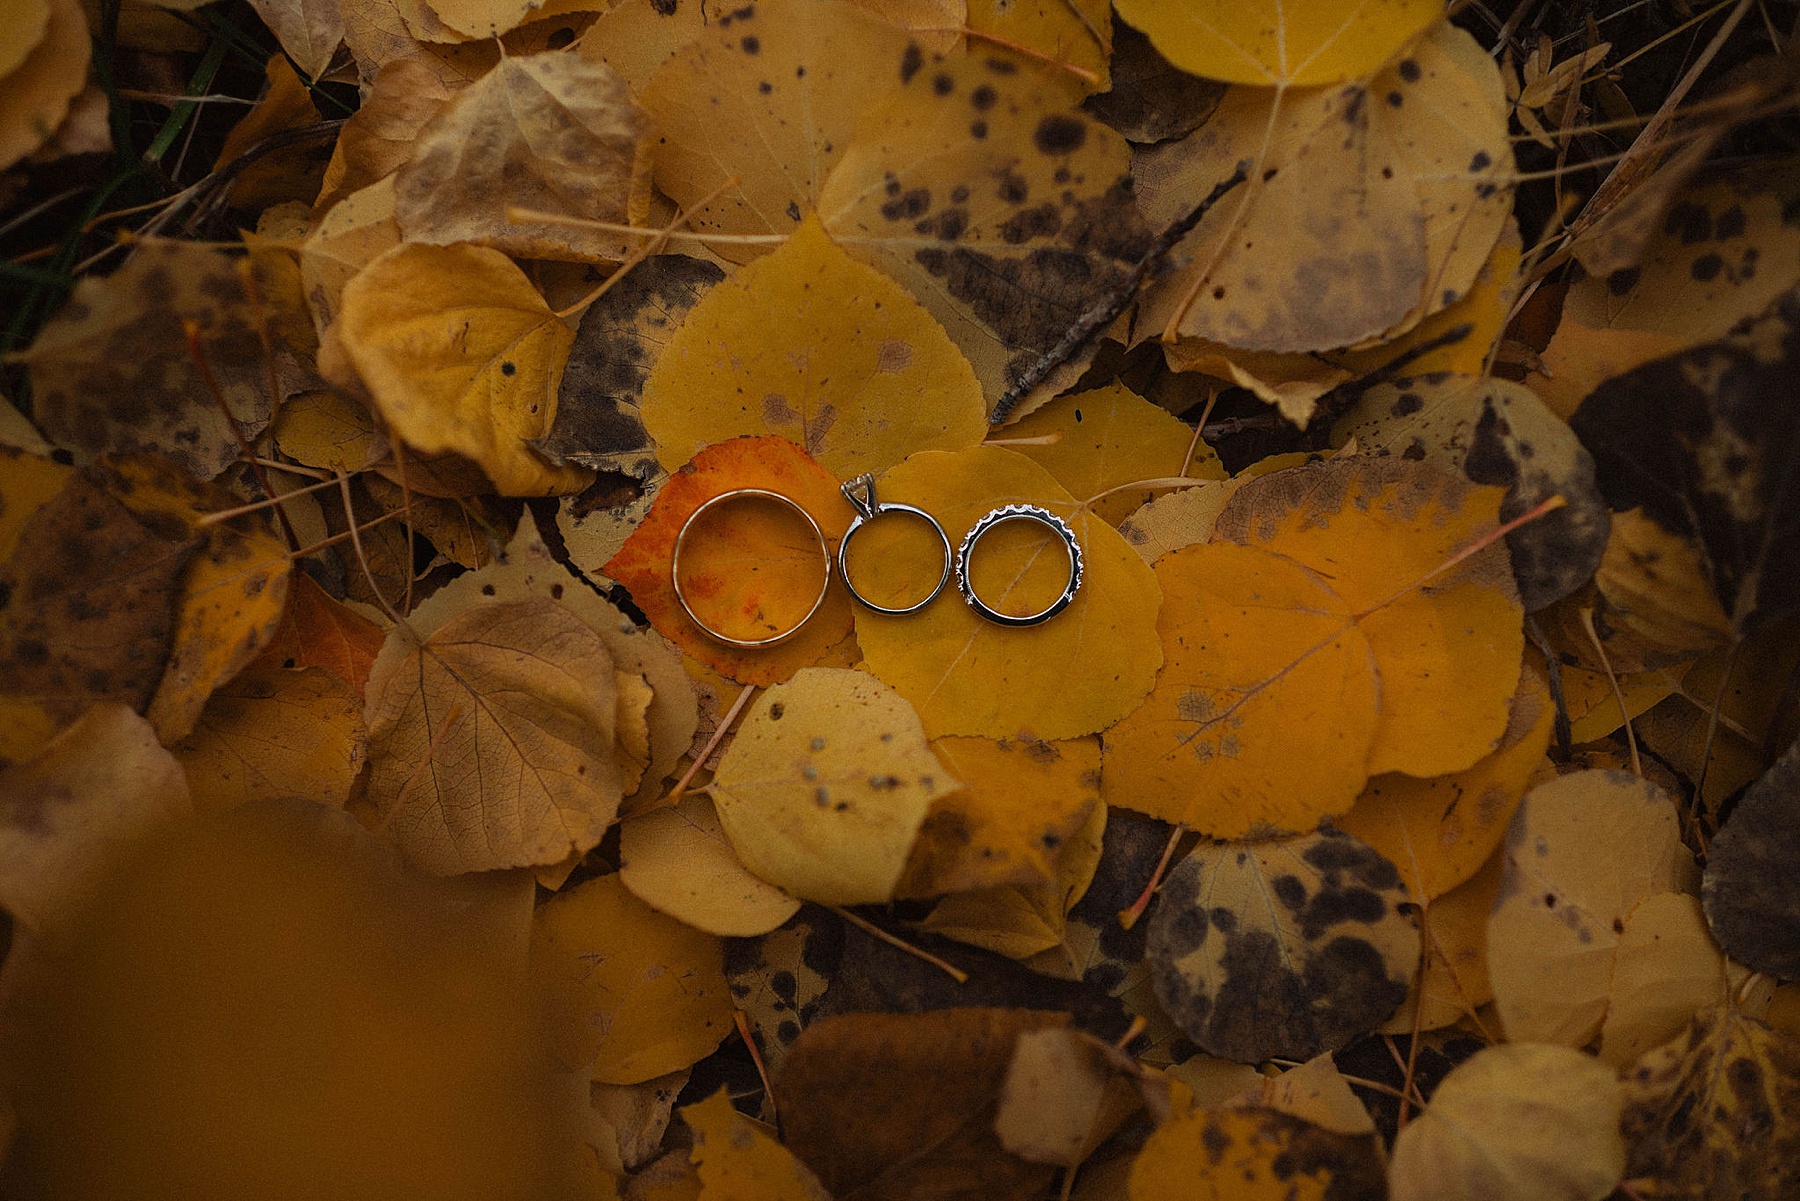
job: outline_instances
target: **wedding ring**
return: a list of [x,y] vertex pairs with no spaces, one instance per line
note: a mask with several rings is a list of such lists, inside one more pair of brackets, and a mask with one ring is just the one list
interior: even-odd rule
[[[841,539],[837,555],[839,575],[851,597],[864,606],[878,613],[894,616],[909,614],[923,608],[939,595],[952,574],[952,553],[948,536],[936,519],[923,509],[911,505],[877,501],[873,474],[865,474],[841,485],[840,490],[857,513]],[[902,607],[890,607],[875,603],[862,595],[851,581],[847,564],[848,549],[855,534],[866,524],[882,516],[896,513],[910,514],[928,523],[942,544],[944,561],[941,575],[929,594],[915,603]]]
[[[812,516],[794,500],[780,493],[758,488],[739,488],[711,498],[694,510],[679,529],[675,542],[670,567],[671,580],[677,601],[684,612],[705,635],[718,642],[739,648],[759,648],[777,644],[797,633],[818,611],[825,599],[830,586],[831,554],[827,540]],[[730,636],[708,625],[694,610],[683,588],[681,562],[684,546],[697,520],[711,509],[744,499],[758,499],[776,502],[799,514],[817,541],[824,567],[824,575],[818,594],[805,614],[789,628],[759,639],[743,639]]]
[[[958,587],[965,601],[989,622],[1012,627],[1027,627],[1045,622],[1067,608],[1080,588],[1083,577],[1083,556],[1076,535],[1065,521],[1045,508],[1028,504],[1008,504],[989,511],[970,529],[957,550],[955,561],[955,574]],[[1002,613],[990,607],[976,595],[970,578],[969,563],[975,547],[982,537],[998,526],[1011,521],[1031,521],[1049,528],[1063,542],[1069,561],[1069,576],[1063,591],[1050,605],[1032,614],[1017,616]]]

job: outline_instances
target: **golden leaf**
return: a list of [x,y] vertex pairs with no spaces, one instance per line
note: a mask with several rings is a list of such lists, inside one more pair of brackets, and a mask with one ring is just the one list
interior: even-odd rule
[[796,913],[801,903],[746,869],[727,837],[712,800],[690,793],[674,806],[659,808],[625,820],[621,828],[619,879],[643,901],[695,928],[719,936],[754,937],[776,929]]
[[1177,1115],[1157,1129],[1138,1153],[1129,1177],[1128,1201],[1315,1201],[1338,1196],[1380,1196],[1383,1191],[1383,1166],[1373,1140],[1336,1133],[1272,1109],[1235,1107],[1220,1109],[1197,1109]]
[[697,1168],[701,1186],[697,1201],[831,1201],[815,1175],[758,1123],[735,1111],[724,1085],[710,1097],[682,1108],[681,1115],[696,1135],[690,1157]]
[[291,795],[339,807],[347,802],[367,756],[361,697],[352,685],[322,666],[293,670],[274,667],[251,667],[213,693],[191,734],[171,748],[186,773],[197,811],[223,811],[260,798]]
[[19,34],[23,51],[15,44],[11,52],[19,61],[0,81],[0,170],[7,169],[39,148],[55,133],[75,97],[86,85],[91,54],[90,34],[79,0],[52,0],[42,36],[32,41],[29,34],[32,23],[29,10],[22,13]]
[[959,786],[927,748],[918,718],[906,701],[866,673],[842,669],[809,668],[798,671],[790,682],[770,688],[754,702],[713,778],[712,790],[727,837],[751,871],[795,896],[828,904],[881,903],[891,898],[905,866],[908,852],[932,802]]
[[[942,597],[920,613],[898,618],[859,612],[856,633],[870,670],[914,703],[929,734],[1064,739],[1100,731],[1131,710],[1147,692],[1161,658],[1153,622],[1161,599],[1153,573],[1115,530],[1080,506],[1044,469],[1012,450],[983,446],[957,452],[916,454],[877,481],[882,500],[918,505],[930,511],[954,538],[995,507],[1011,503],[1036,504],[1067,520],[1083,548],[1084,581],[1068,609],[1040,625],[1021,629],[989,623],[953,596]],[[1068,581],[1068,560],[1059,538],[1037,523],[1012,522],[983,539],[970,567],[975,591],[1001,612],[1032,612],[1053,601]],[[906,595],[941,571],[942,551],[918,538],[901,544],[881,541],[870,527],[869,549],[887,548],[865,565],[852,558],[859,590],[877,601]]]
[[932,317],[897,283],[839,250],[816,220],[809,220],[776,253],[740,270],[701,299],[671,339],[646,379],[640,413],[664,468],[673,472],[704,446],[740,435],[779,434],[800,447],[841,480],[887,469],[918,450],[960,450],[978,444],[987,430],[980,389],[966,360]]
[[614,818],[623,790],[615,746],[617,702],[613,660],[600,636],[577,617],[547,598],[477,606],[445,622],[421,643],[406,626],[395,627],[372,671],[367,690],[371,773],[368,797],[380,816],[380,826],[413,863],[438,874],[549,864],[596,845]]
[[597,878],[555,896],[537,909],[532,924],[532,972],[555,1006],[578,1024],[577,1048],[580,1062],[592,1062],[594,1080],[612,1084],[635,1084],[686,1067],[709,1055],[732,1030],[731,1003],[723,971],[724,945],[720,939],[691,928],[639,901],[616,875]]
[[1346,7],[1326,0],[1179,0],[1161,3],[1150,0],[1118,0],[1119,15],[1148,34],[1160,53],[1184,70],[1197,75],[1246,84],[1275,85],[1329,84],[1371,73],[1441,17],[1443,9],[1431,0],[1383,0]]
[[337,327],[345,350],[382,413],[400,437],[426,453],[454,451],[478,462],[503,495],[539,495],[578,491],[591,480],[591,473],[575,467],[554,468],[526,444],[548,432],[555,415],[556,383],[573,338],[519,268],[499,252],[481,247],[402,244],[380,255],[345,285]]

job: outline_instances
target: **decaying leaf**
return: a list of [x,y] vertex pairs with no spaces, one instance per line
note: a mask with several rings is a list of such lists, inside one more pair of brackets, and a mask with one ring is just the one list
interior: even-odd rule
[[639,411],[647,377],[667,352],[672,337],[690,311],[725,275],[712,261],[665,253],[648,257],[583,313],[560,383],[556,419],[549,433],[532,445],[558,465],[566,461],[601,470],[621,472],[647,483],[660,473],[655,448]]
[[346,804],[367,757],[361,697],[353,685],[321,666],[293,670],[276,667],[249,668],[212,693],[192,732],[172,748],[187,775],[196,810],[203,812],[226,810],[260,797],[295,796],[332,805]]
[[[964,449],[976,445],[987,430],[980,390],[967,362],[927,311],[893,280],[843,253],[816,220],[809,220],[773,254],[743,268],[700,300],[660,354],[643,385],[641,417],[665,470],[674,471],[705,446],[741,435],[779,435],[796,444],[840,479],[885,470],[915,451]],[[772,324],[785,332],[779,340],[765,337]]]
[[568,53],[553,51],[529,56],[506,56],[493,70],[459,93],[418,133],[407,163],[397,171],[395,216],[407,241],[442,245],[473,241],[520,257],[585,260],[622,258],[620,236],[579,224],[510,219],[510,206],[611,223],[626,220],[639,144],[649,125],[624,86],[606,67]]
[[697,931],[639,901],[615,875],[595,879],[556,895],[535,911],[532,929],[532,971],[554,1010],[577,1024],[574,1064],[592,1062],[594,1080],[612,1084],[637,1084],[688,1066],[711,1053],[732,1029],[731,1004],[723,972],[723,944],[717,937]]
[[1373,1137],[1340,1134],[1270,1108],[1236,1107],[1220,1109],[1195,1109],[1163,1123],[1140,1150],[1130,1172],[1129,1201],[1270,1201],[1292,1197],[1378,1197],[1384,1195],[1382,1160]]
[[1150,926],[1147,951],[1161,1005],[1200,1047],[1223,1058],[1252,1063],[1275,1057],[1303,1060],[1340,1047],[1384,1021],[1407,996],[1420,954],[1419,934],[1410,917],[1399,908],[1407,896],[1393,863],[1347,835],[1332,832],[1264,843],[1203,845],[1169,872]]
[[39,932],[67,927],[96,884],[106,879],[114,857],[138,840],[192,813],[187,783],[179,763],[159,745],[150,725],[123,705],[101,702],[57,736],[36,756],[0,770],[0,904],[19,923]]
[[[917,454],[877,479],[880,498],[927,508],[948,531],[967,531],[987,511],[1008,503],[1039,504],[1067,520],[1082,545],[1085,569],[1081,588],[1067,610],[1038,626],[1013,629],[986,621],[952,595],[942,597],[920,613],[897,618],[861,611],[856,633],[870,670],[913,703],[931,736],[1073,738],[1103,729],[1128,712],[1145,694],[1161,657],[1153,622],[1161,597],[1153,574],[1115,530],[1079,505],[1045,469],[1012,450],[984,446],[956,452]],[[1037,523],[1011,522],[997,528],[981,542],[969,568],[975,592],[1000,611],[1033,612],[1056,598],[1069,579],[1069,563],[1059,538]],[[942,549],[920,538],[882,543],[872,525],[867,541],[883,553],[857,569],[859,592],[888,605],[941,573]]]
[[1723,1004],[1697,1014],[1686,1032],[1644,1055],[1623,1077],[1624,1107],[1621,1123],[1629,1155],[1625,1171],[1639,1195],[1690,1199],[1792,1195],[1800,1182],[1800,1042]]
[[[246,438],[254,438],[268,424],[277,398],[270,394],[270,347],[251,297],[256,293],[246,261],[192,242],[145,241],[113,276],[83,278],[60,313],[46,324],[23,358],[32,373],[35,419],[49,438],[87,459],[103,453],[156,453],[172,456],[193,474],[210,480],[239,458]],[[196,340],[190,350],[188,328]]]
[[1458,472],[1472,483],[1507,488],[1498,516],[1504,521],[1517,518],[1553,496],[1563,497],[1564,506],[1507,535],[1513,568],[1526,612],[1536,612],[1575,590],[1593,575],[1608,539],[1608,512],[1594,481],[1593,461],[1569,427],[1524,386],[1503,380],[1431,374],[1370,388],[1334,427],[1333,440],[1339,444],[1352,440],[1364,453],[1404,455]]
[[624,787],[616,751],[616,690],[613,659],[600,636],[568,610],[545,598],[477,606],[449,620],[420,642],[406,626],[395,627],[371,673],[367,690],[371,769],[369,795],[382,829],[418,867],[440,874],[555,863],[597,844],[615,815]]
[[1800,857],[1800,824],[1794,820],[1796,795],[1800,793],[1800,743],[1796,743],[1743,797],[1709,848],[1703,891],[1707,921],[1715,937],[1733,957],[1755,969],[1783,979],[1800,978],[1800,901],[1793,886],[1793,865]]
[[401,244],[378,257],[345,285],[338,325],[346,353],[387,421],[408,444],[428,453],[454,451],[479,463],[502,495],[541,495],[581,490],[592,477],[579,467],[555,468],[527,445],[550,430],[556,410],[556,383],[573,337],[519,268],[499,252],[484,247]]
[[1524,1042],[1488,1048],[1456,1068],[1438,1088],[1423,1113],[1406,1126],[1395,1141],[1389,1181],[1394,1201],[1456,1200],[1504,1197],[1527,1201],[1598,1201],[1610,1195],[1624,1172],[1626,1148],[1619,1132],[1622,1093],[1610,1067],[1565,1047]]
[[689,794],[676,804],[627,819],[621,826],[620,878],[640,899],[698,929],[721,936],[746,937],[764,934],[782,925],[800,909],[800,903],[746,869],[727,837],[711,799]]
[[752,706],[714,777],[712,788],[727,838],[753,872],[795,896],[828,904],[880,903],[892,898],[913,840],[933,800],[956,789],[957,782],[928,750],[918,718],[906,701],[866,673],[833,668],[808,668],[762,694]]
[[1065,1026],[1067,1014],[1024,1010],[970,1008],[904,1015],[870,1013],[836,1016],[811,1025],[789,1051],[775,1083],[778,1096],[808,1097],[811,1103],[783,1114],[787,1147],[816,1173],[831,1195],[879,1201],[924,1201],[978,1195],[1002,1201],[1024,1201],[1048,1186],[1054,1169],[1013,1156],[1003,1148],[992,1126],[1016,1038],[1027,1031]]
[[1692,855],[1681,845],[1676,807],[1658,787],[1620,772],[1584,771],[1535,787],[1522,803],[1506,836],[1506,875],[1488,927],[1488,962],[1498,1013],[1510,1039],[1580,1047],[1599,1033],[1608,1007],[1615,952],[1629,915],[1641,902],[1658,893],[1685,890],[1695,881]]

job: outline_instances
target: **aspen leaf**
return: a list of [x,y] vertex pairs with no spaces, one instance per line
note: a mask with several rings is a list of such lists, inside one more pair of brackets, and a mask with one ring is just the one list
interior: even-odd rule
[[[843,4],[819,0],[765,0],[751,8],[727,12],[660,66],[641,90],[641,100],[661,135],[654,173],[658,188],[688,210],[725,187],[694,214],[689,224],[699,233],[750,234],[789,233],[815,204],[824,179],[849,148],[860,112],[887,87],[899,86],[904,77],[905,32]],[[738,244],[718,243],[718,252],[738,262],[755,253]]]
[[605,67],[563,51],[535,55],[506,57],[491,71],[459,93],[419,132],[408,160],[395,174],[395,217],[407,241],[443,245],[476,242],[516,256],[584,261],[625,257],[619,235],[583,225],[511,220],[509,206],[592,220],[625,221],[639,144],[649,125],[622,83]]
[[756,1123],[735,1110],[724,1086],[706,1100],[682,1107],[681,1115],[696,1137],[690,1156],[697,1168],[701,1186],[698,1201],[831,1201],[814,1173]]
[[[1469,34],[1445,23],[1414,46],[1405,59],[1362,84],[1288,92],[1243,87],[1229,90],[1208,122],[1184,140],[1137,152],[1132,170],[1150,224],[1167,226],[1244,162],[1252,163],[1251,181],[1212,210],[1176,249],[1183,265],[1148,297],[1138,326],[1145,337],[1165,331],[1251,351],[1307,352],[1394,336],[1468,293],[1510,219],[1509,144],[1499,69]],[[1282,287],[1268,280],[1273,247],[1282,264]],[[1289,414],[1303,424],[1310,404]]]
[[1635,1181],[1651,1180],[1656,1195],[1687,1197],[1792,1195],[1800,1180],[1800,1042],[1731,1006],[1719,1005],[1699,1013],[1684,1033],[1644,1055],[1623,1077],[1624,1106],[1621,1126],[1629,1152],[1626,1174]]
[[[664,469],[674,471],[705,446],[738,435],[779,435],[795,443],[841,480],[886,469],[918,450],[960,450],[978,444],[987,430],[980,389],[967,362],[934,320],[901,286],[872,268],[853,261],[814,220],[804,223],[778,251],[742,269],[699,301],[656,362],[644,384],[641,415]],[[779,340],[766,337],[771,323],[788,332]]]
[[299,258],[303,289],[316,329],[322,332],[335,321],[341,307],[343,291],[347,283],[374,260],[400,244],[402,237],[395,215],[396,192],[393,175],[387,175],[336,201],[307,233],[301,244]]
[[[1130,273],[1151,247],[1152,235],[1132,198],[1127,145],[1119,135],[1081,111],[1067,73],[1001,56],[913,54],[899,60],[901,88],[870,104],[816,202],[826,229],[851,254],[882,269],[911,290],[968,358],[991,404],[1055,346],[1098,299],[1128,288]],[[1029,394],[1043,400],[1073,383],[1089,356],[1076,355]]]
[[1566,1047],[1527,1043],[1486,1048],[1451,1072],[1433,1095],[1425,1110],[1401,1131],[1394,1145],[1388,1184],[1394,1201],[1459,1201],[1502,1196],[1523,1201],[1598,1201],[1612,1193],[1625,1168],[1625,1147],[1619,1133],[1621,1091],[1610,1067]]
[[1492,750],[1505,730],[1523,648],[1520,606],[1504,547],[1493,545],[1445,572],[1444,566],[1495,528],[1500,490],[1464,484],[1429,467],[1390,458],[1359,458],[1322,463],[1261,477],[1239,490],[1219,520],[1214,535],[1288,556],[1330,580],[1368,638],[1381,680],[1380,716],[1369,758],[1369,772],[1401,771],[1425,777],[1468,767]]
[[778,1097],[807,1097],[810,1103],[783,1113],[787,1147],[814,1171],[832,1195],[880,1201],[977,1196],[1012,1199],[1039,1195],[1051,1183],[1053,1168],[1025,1161],[1004,1150],[992,1126],[1016,1038],[1024,1032],[1067,1025],[1068,1014],[1018,1009],[968,1008],[902,1015],[875,1013],[847,1014],[821,1020],[805,1030],[785,1059],[775,1085]]
[[1678,816],[1672,801],[1655,786],[1620,772],[1584,771],[1561,777],[1531,790],[1515,815],[1505,843],[1506,866],[1502,888],[1488,925],[1488,963],[1499,1017],[1511,1039],[1581,1047],[1599,1033],[1607,1011],[1616,950],[1630,914],[1641,902],[1658,893],[1680,890],[1694,881],[1693,855],[1680,844]]
[[1050,884],[1066,848],[1101,802],[1098,791],[1100,758],[1098,740],[1086,739],[1047,743],[1029,739],[1005,740],[953,737],[934,740],[931,749],[963,787],[935,800],[913,845],[897,896],[922,898],[1004,884]]
[[258,798],[296,796],[330,805],[346,804],[367,757],[361,697],[351,684],[321,666],[295,670],[251,667],[213,693],[191,733],[172,748],[187,775],[196,810],[218,812]]
[[1236,1107],[1219,1109],[1193,1109],[1160,1125],[1140,1150],[1132,1166],[1128,1186],[1129,1201],[1272,1201],[1289,1198],[1372,1197],[1384,1195],[1383,1165],[1373,1139],[1336,1133],[1271,1108]]
[[1800,828],[1794,821],[1794,799],[1800,779],[1800,746],[1798,742],[1751,786],[1709,848],[1703,891],[1707,920],[1715,936],[1733,957],[1758,970],[1786,979],[1800,976],[1800,909],[1792,885],[1793,848],[1800,839]]
[[90,35],[81,5],[75,0],[51,0],[42,36],[33,41],[27,32],[33,25],[28,8],[22,17],[19,42],[13,44],[9,53],[20,61],[0,78],[0,170],[6,169],[39,149],[53,135],[87,82],[91,50]]
[[[1260,832],[1305,830],[1350,807],[1361,789],[1378,721],[1379,678],[1369,641],[1347,605],[1315,572],[1285,557],[1251,547],[1215,543],[1192,546],[1162,556],[1155,569],[1166,600],[1158,622],[1165,659],[1154,690],[1145,703],[1105,733],[1102,790],[1108,801],[1193,827],[1212,837],[1232,838]],[[1276,730],[1311,730],[1306,755],[1296,755]]]
[[360,404],[334,391],[302,392],[283,405],[271,432],[280,451],[299,464],[335,472],[358,473],[371,466],[386,451],[385,440],[377,433],[373,418]]
[[1339,1134],[1355,1136],[1375,1135],[1377,1129],[1369,1113],[1338,1069],[1331,1055],[1322,1053],[1273,1077],[1261,1077],[1258,1086],[1248,1094],[1251,1105],[1260,1104]]
[[344,23],[337,4],[327,0],[252,0],[252,5],[307,80],[315,80],[325,72],[343,39]]
[[1211,537],[1218,517],[1238,487],[1247,481],[1239,479],[1212,481],[1163,493],[1134,511],[1119,524],[1120,533],[1136,548],[1145,562],[1154,566],[1162,556],[1173,550],[1208,541]]
[[1119,15],[1147,33],[1160,53],[1187,72],[1231,82],[1266,85],[1305,85],[1333,83],[1371,73],[1441,17],[1441,7],[1429,0],[1382,0],[1349,8],[1322,0],[1259,0],[1250,4],[1225,0],[1184,0],[1160,5],[1147,0],[1120,0]]
[[313,210],[324,214],[349,195],[387,178],[391,196],[392,174],[408,160],[418,133],[442,108],[455,91],[420,61],[401,59],[384,65],[369,82],[360,107],[346,119],[340,131]]
[[1665,892],[1641,901],[1627,918],[1614,955],[1606,1016],[1602,1026],[1598,1057],[1621,1071],[1647,1052],[1684,1032],[1697,1012],[1730,1001],[1749,971],[1728,962],[1709,932],[1699,898],[1683,893]]
[[[255,438],[269,423],[275,399],[269,392],[271,373],[257,309],[250,301],[248,262],[192,242],[148,239],[111,276],[81,278],[59,314],[46,323],[22,358],[31,374],[35,418],[47,437],[86,460],[101,454],[158,453],[172,457],[193,474],[211,480],[241,454],[240,436]],[[190,353],[184,322],[193,322],[210,381]],[[230,417],[213,396],[215,386]]]
[[1497,851],[1472,877],[1424,905],[1419,912],[1424,959],[1423,968],[1406,1001],[1377,1032],[1404,1036],[1451,1026],[1492,1001],[1493,992],[1487,969],[1487,925],[1502,879],[1505,858]]
[[732,1029],[731,1006],[723,971],[723,944],[719,938],[693,929],[637,900],[615,875],[591,880],[546,901],[534,914],[531,940],[532,972],[554,1007],[571,1014],[580,1027],[580,1059],[592,1062],[594,1080],[610,1084],[637,1084],[688,1066],[710,1054]]
[[646,83],[661,64],[735,10],[731,0],[704,0],[700,3],[670,5],[652,0],[622,0],[602,13],[575,45],[575,52],[585,59],[605,65],[631,88],[633,95],[641,97]]
[[1333,832],[1265,843],[1203,845],[1169,872],[1149,928],[1147,952],[1153,968],[1157,995],[1165,1010],[1202,1049],[1227,1059],[1251,1063],[1274,1057],[1304,1060],[1340,1048],[1385,1020],[1406,997],[1421,953],[1418,930],[1400,907],[1407,897],[1393,863],[1349,836]]
[[[1043,468],[1011,450],[984,446],[951,453],[921,453],[890,471],[877,481],[882,499],[925,507],[949,531],[968,530],[985,512],[1007,503],[1037,504],[1068,520],[1083,549],[1085,577],[1069,609],[1036,627],[1010,628],[987,622],[953,598],[942,598],[918,614],[895,618],[859,613],[857,637],[871,671],[914,703],[931,736],[1071,738],[1101,730],[1128,712],[1147,692],[1160,658],[1153,619],[1161,598],[1153,573],[1116,531],[1080,506]],[[1068,580],[1068,557],[1054,534],[1035,523],[1013,522],[984,538],[970,566],[975,591],[1000,611],[1033,612],[1054,599]],[[917,541],[864,565],[852,559],[860,590],[873,598],[903,595],[921,579],[935,579],[941,570],[941,550]]]
[[64,730],[33,757],[0,770],[0,902],[21,926],[40,932],[65,928],[96,884],[104,879],[116,856],[134,842],[193,813],[181,765],[159,744],[150,725],[123,705],[100,702]]
[[369,678],[367,691],[371,770],[369,795],[383,829],[415,865],[439,875],[554,863],[597,844],[615,815],[623,787],[615,749],[616,697],[613,660],[600,636],[570,612],[544,598],[478,606],[448,620],[421,642],[404,625],[393,630]]
[[788,1048],[820,1014],[824,998],[842,955],[846,925],[836,916],[815,906],[804,906],[792,919],[759,938],[727,941],[726,973],[735,1007],[746,1015],[769,1073],[778,1073]]
[[1064,1027],[1023,1032],[1016,1038],[995,1117],[995,1131],[1005,1149],[1033,1162],[1078,1166],[1129,1116],[1148,1104],[1159,1119],[1167,1119],[1171,1106],[1168,1085],[1152,1077],[1127,1054],[1089,1034]]
[[[1060,440],[1048,445],[1020,445],[1015,449],[1043,466],[1078,500],[1114,526],[1150,499],[1154,491],[1123,489],[1123,485],[1142,480],[1163,480],[1188,475],[1196,479],[1224,479],[1226,474],[1211,449],[1196,441],[1192,427],[1117,383],[1108,387],[1059,397],[1006,428],[1008,440],[1058,435]],[[1186,460],[1191,446],[1198,450],[1197,461],[1190,467]]]
[[795,896],[830,904],[880,903],[890,899],[905,867],[907,854],[932,802],[958,785],[927,748],[918,717],[904,699],[865,673],[841,669],[807,667],[788,683],[772,687],[755,700],[715,775],[712,788],[725,833],[751,871]]
[[12,20],[0,34],[0,78],[4,78],[18,68],[45,36],[48,28],[51,10],[50,0],[20,0],[15,9]]
[[1504,521],[1518,517],[1554,495],[1563,497],[1564,506],[1507,535],[1513,568],[1526,612],[1534,612],[1569,594],[1592,577],[1605,547],[1610,524],[1606,506],[1595,484],[1593,462],[1570,428],[1522,385],[1500,380],[1439,374],[1400,380],[1370,388],[1333,429],[1333,441],[1341,445],[1352,440],[1363,453],[1404,455],[1462,475],[1472,483],[1506,488],[1498,516]]
[[1556,716],[1541,673],[1528,666],[1521,676],[1509,723],[1498,749],[1467,770],[1425,779],[1394,773],[1373,778],[1353,807],[1336,821],[1339,828],[1380,851],[1398,866],[1409,891],[1419,901],[1435,900],[1474,875],[1502,841],[1517,806],[1545,759]]
[[484,247],[401,244],[378,257],[344,286],[339,324],[343,346],[384,417],[408,444],[428,453],[453,451],[478,462],[503,495],[538,495],[577,491],[591,479],[589,473],[574,467],[554,468],[526,445],[549,430],[555,414],[555,385],[573,337],[518,268],[498,252]]
[[647,903],[697,929],[720,936],[749,937],[764,934],[784,924],[799,908],[801,903],[749,872],[732,848],[711,799],[688,794],[672,807],[660,808],[625,820],[621,825],[620,878],[632,892]]
[[1021,46],[1045,56],[1048,61],[1069,68],[1079,68],[1099,77],[1091,86],[1100,91],[1107,86],[1113,31],[1110,0],[1025,0],[974,0],[967,4],[967,27],[992,36],[1004,44]]
[[1087,811],[1086,820],[1062,846],[1050,879],[1028,883],[990,886],[951,894],[939,902],[920,924],[922,929],[1022,961],[1068,947],[1068,914],[1086,893],[1102,859],[1109,811],[1099,803]]
[[[799,668],[813,664],[853,629],[852,603],[839,584],[832,584],[818,612],[791,637],[771,647],[739,648],[713,640],[688,616],[675,594],[671,572],[674,543],[683,527],[703,503],[732,490],[751,487],[777,492],[793,500],[816,522],[832,555],[853,514],[834,477],[794,444],[777,436],[733,439],[705,449],[661,487],[642,522],[601,570],[624,586],[655,627],[687,653],[731,679],[750,684],[769,684],[789,677]],[[792,511],[768,501],[720,506],[691,528],[683,559],[684,589],[701,616],[722,633],[750,640],[793,628],[815,602],[826,567],[815,533]]]
[[555,463],[572,461],[584,466],[627,474],[647,484],[660,475],[656,449],[639,411],[647,377],[668,352],[671,338],[693,308],[725,275],[712,261],[664,253],[646,259],[584,311],[560,384],[556,420],[548,435],[532,444]]

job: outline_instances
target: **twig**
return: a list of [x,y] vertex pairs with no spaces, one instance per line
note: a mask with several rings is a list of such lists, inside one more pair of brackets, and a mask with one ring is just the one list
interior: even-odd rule
[[968,974],[950,963],[903,940],[844,908],[840,906],[829,906],[830,910],[846,921],[874,937],[943,971],[960,984],[966,984],[969,978]]
[[1584,630],[1596,652],[1610,684],[1627,736],[1633,773],[1642,780],[1643,776],[1642,764],[1630,714],[1615,672],[1595,626],[1592,607],[1583,607],[1577,611]]
[[742,1009],[733,1009],[734,1024],[739,1035],[749,1053],[763,1086],[765,1099],[769,1109],[779,1123],[779,1112],[772,1083],[748,1022],[747,1016]]
[[672,806],[678,801],[702,766],[721,742],[756,690],[757,685],[751,684],[745,686],[733,703],[719,721],[708,741],[675,785],[656,807]]
[[1119,924],[1123,930],[1130,930],[1142,916],[1160,884],[1185,829],[1183,825],[1177,824],[1172,828],[1170,837],[1156,866],[1140,894],[1130,907],[1118,913]]
[[1082,314],[1059,342],[1021,375],[998,400],[989,416],[989,424],[1003,424],[1020,402],[1057,368],[1077,353],[1088,340],[1111,323],[1132,302],[1151,274],[1162,262],[1168,253],[1223,197],[1248,178],[1249,160],[1241,160],[1232,175],[1220,183],[1195,207],[1160,233],[1117,289],[1097,301]]

